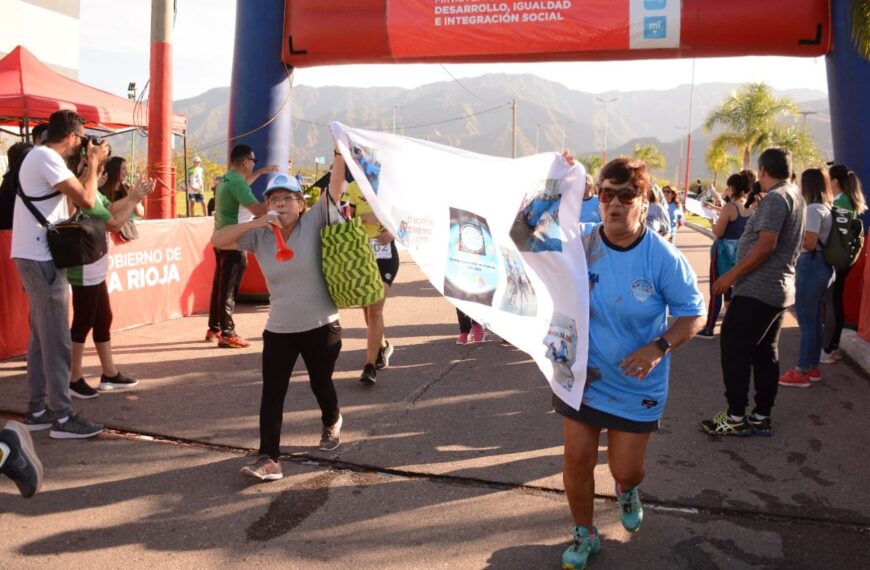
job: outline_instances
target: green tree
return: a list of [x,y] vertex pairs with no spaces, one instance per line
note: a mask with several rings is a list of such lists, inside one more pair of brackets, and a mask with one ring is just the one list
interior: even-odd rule
[[583,165],[587,173],[593,176],[593,178],[596,177],[602,166],[602,157],[597,154],[590,154],[592,155],[580,156],[576,156],[575,159]]
[[787,148],[792,152],[796,172],[799,172],[808,167],[819,167],[823,166],[824,160],[817,148],[815,142],[809,133],[805,128],[794,126],[781,128],[774,133],[774,144]]
[[770,87],[763,83],[752,83],[746,85],[739,91],[732,92],[723,103],[713,109],[707,117],[704,126],[708,132],[718,126],[724,130],[715,137],[712,144],[735,149],[742,158],[742,168],[749,168],[753,153],[757,150],[775,144],[776,133],[785,127],[780,121],[782,117],[795,116],[798,112],[798,105],[789,98],[774,96]]
[[730,147],[722,140],[714,140],[708,147],[705,156],[705,160],[708,167],[713,173],[713,185],[715,186],[719,175],[722,174],[724,177],[740,169],[741,165],[740,159],[736,156],[728,152]]
[[870,60],[870,0],[853,0],[852,11],[852,39],[858,52],[866,59]]
[[663,171],[666,167],[666,159],[659,149],[655,145],[649,144],[651,145],[635,145],[633,157],[643,161],[650,171]]

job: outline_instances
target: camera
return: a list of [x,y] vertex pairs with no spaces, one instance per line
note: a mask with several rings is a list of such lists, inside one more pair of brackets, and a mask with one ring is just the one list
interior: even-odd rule
[[[102,138],[95,136],[88,136],[86,144],[82,146],[82,154],[87,155],[87,148],[93,145],[97,146],[101,145],[105,142]],[[112,155],[112,151],[111,146],[106,143],[107,152],[107,158]]]

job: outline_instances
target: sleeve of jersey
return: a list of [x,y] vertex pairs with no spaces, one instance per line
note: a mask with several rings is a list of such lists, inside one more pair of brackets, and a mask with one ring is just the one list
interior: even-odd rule
[[240,250],[254,253],[257,247],[257,243],[259,238],[260,230],[254,230],[246,233],[237,239],[236,244]]
[[755,215],[758,216],[755,226],[757,229],[779,234],[789,212],[788,204],[785,198],[776,193],[772,192],[761,203]]
[[249,185],[244,183],[230,184],[230,191],[235,199],[245,208],[257,203],[257,199],[254,195]]
[[667,247],[664,261],[660,266],[660,277],[663,281],[661,286],[670,315],[675,317],[706,316],[706,308],[703,296],[698,288],[696,276],[690,265],[684,256],[674,248]]

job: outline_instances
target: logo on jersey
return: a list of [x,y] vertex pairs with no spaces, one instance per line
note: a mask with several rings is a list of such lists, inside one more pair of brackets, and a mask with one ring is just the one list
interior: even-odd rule
[[654,407],[658,404],[657,400],[648,399],[644,399],[641,403],[644,408],[650,409]]
[[640,279],[633,282],[631,286],[632,294],[635,299],[640,302],[645,302],[652,296],[654,289],[651,283],[644,279]]

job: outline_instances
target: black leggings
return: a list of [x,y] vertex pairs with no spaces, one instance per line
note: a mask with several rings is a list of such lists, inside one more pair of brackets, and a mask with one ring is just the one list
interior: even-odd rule
[[457,308],[456,310],[460,329],[460,333],[467,334],[471,332],[472,326],[478,324],[477,322],[472,319],[466,314]]
[[73,318],[70,333],[72,342],[83,344],[92,328],[94,343],[102,343],[110,341],[110,329],[113,317],[106,282],[104,281],[98,285],[82,286],[72,285]]
[[280,454],[279,447],[283,416],[284,403],[291,375],[297,358],[301,355],[308,371],[310,387],[316,398],[321,411],[321,420],[324,426],[332,426],[338,419],[340,411],[332,377],[342,344],[340,322],[335,322],[318,328],[298,333],[275,333],[267,330],[263,332],[262,372],[263,384],[260,412],[260,453],[269,455],[276,462]]

